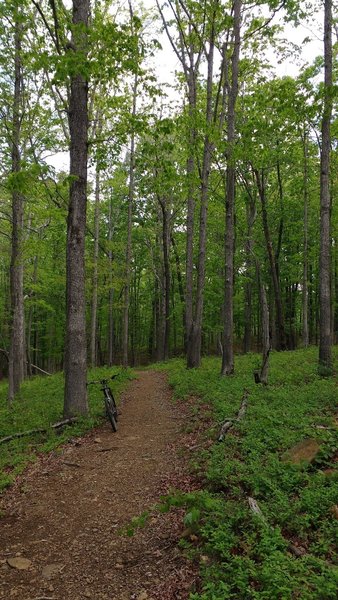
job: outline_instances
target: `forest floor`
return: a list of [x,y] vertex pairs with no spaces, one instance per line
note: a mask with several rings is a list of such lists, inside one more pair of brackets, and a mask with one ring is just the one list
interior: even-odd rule
[[[0,550],[0,598],[24,600],[157,600],[186,599],[196,576],[195,569],[176,546],[182,531],[182,514],[179,509],[164,514],[154,509],[161,496],[174,487],[188,491],[196,485],[188,472],[186,454],[181,449],[192,441],[183,431],[184,411],[171,403],[171,393],[165,374],[145,370],[138,373],[122,397],[118,432],[113,434],[108,424],[101,426],[48,454],[44,454],[20,476],[3,495],[0,505],[1,523]],[[133,536],[125,534],[132,519],[141,515],[149,510],[149,526],[136,528]]]

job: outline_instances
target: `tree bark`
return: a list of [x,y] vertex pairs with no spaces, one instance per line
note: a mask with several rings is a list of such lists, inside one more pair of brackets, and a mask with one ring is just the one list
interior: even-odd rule
[[85,312],[85,266],[84,262],[87,195],[88,113],[88,82],[85,73],[85,65],[87,57],[87,32],[89,13],[89,0],[73,0],[73,24],[72,45],[73,49],[67,52],[73,52],[78,64],[77,72],[71,74],[69,113],[70,143],[70,175],[71,179],[67,226],[66,307],[65,379],[64,416],[69,417],[78,414],[86,414],[88,410],[86,387],[87,359]]
[[10,279],[11,315],[11,333],[9,355],[9,385],[8,398],[10,404],[13,400],[15,395],[19,390],[25,374],[25,335],[23,281],[23,251],[24,207],[24,198],[19,189],[18,182],[15,177],[21,170],[20,140],[21,134],[21,109],[23,81],[21,57],[22,25],[17,14],[15,20],[14,43],[15,47],[14,64],[14,85],[13,108],[12,141],[12,149],[11,156],[13,181],[12,204],[12,228],[11,251]]
[[241,8],[242,4],[241,0],[234,0],[234,45],[231,63],[231,82],[228,97],[227,124],[227,143],[226,158],[227,162],[226,183],[226,218],[225,241],[225,278],[224,301],[224,319],[222,364],[221,375],[231,375],[234,371],[233,328],[233,305],[234,283],[234,240],[235,234],[234,230],[235,198],[235,188],[236,176],[234,156],[234,148],[236,136],[235,124],[236,112],[235,112],[238,93],[238,75],[240,48]]
[[319,372],[332,373],[332,360],[331,311],[331,287],[330,283],[331,275],[331,233],[330,214],[331,210],[330,191],[330,156],[331,134],[330,128],[332,112],[332,0],[324,0],[324,107],[321,130],[322,136],[320,175],[320,247],[319,270],[319,291],[320,313],[319,323],[320,327],[319,352]]

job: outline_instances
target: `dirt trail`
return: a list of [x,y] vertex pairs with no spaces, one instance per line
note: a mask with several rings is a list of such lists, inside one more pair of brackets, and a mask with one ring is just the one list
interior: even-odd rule
[[[120,530],[133,517],[150,508],[168,488],[172,479],[184,472],[184,464],[172,447],[173,440],[179,440],[182,419],[170,403],[170,392],[165,375],[154,372],[141,372],[123,396],[118,431],[115,435],[107,424],[64,447],[62,454],[53,454],[43,457],[27,471],[5,495],[0,506],[0,598],[26,600],[48,599],[53,600],[117,600],[177,598],[187,598],[184,582],[186,565],[176,546],[180,524],[172,521],[172,516],[152,514],[150,527],[140,530],[132,537],[121,535]],[[32,563],[27,570],[19,570],[8,565],[7,558],[17,556],[29,559]],[[183,582],[171,596],[165,592],[176,579]]]

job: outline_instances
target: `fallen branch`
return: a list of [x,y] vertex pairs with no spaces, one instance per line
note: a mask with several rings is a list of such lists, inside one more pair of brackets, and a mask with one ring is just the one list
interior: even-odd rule
[[72,417],[60,421],[56,423],[51,425],[51,428],[55,429],[65,426],[63,425],[68,425],[73,423],[77,421],[77,417]]
[[[36,429],[17,433],[5,437],[0,439],[0,444],[16,439],[27,436],[40,433],[47,433],[48,429],[49,428],[38,428],[40,429]],[[71,424],[75,422],[77,420],[76,417],[71,418],[67,419],[64,420],[51,425],[50,428],[55,429],[57,429],[65,425]]]
[[[252,497],[248,497],[248,502],[251,510],[260,520],[265,526],[269,527],[269,523],[268,523],[259,506],[256,500]],[[305,548],[301,546],[297,546],[287,540],[286,541],[288,544],[288,548],[291,553],[298,558],[303,556],[306,552]]]
[[250,497],[248,497],[248,501],[250,508],[255,515],[258,516],[261,521],[266,525],[268,524],[257,502],[254,498]]
[[[31,368],[33,368],[47,375],[51,375],[52,374],[48,372],[39,367],[38,366],[31,363],[30,364]],[[8,362],[9,358],[9,353],[6,349],[0,348],[0,352],[4,354]],[[28,364],[28,361],[25,362]]]
[[221,427],[220,432],[218,438],[218,442],[222,442],[227,432],[233,427],[235,423],[239,422],[244,416],[247,408],[247,401],[249,393],[248,390],[245,390],[242,399],[240,408],[238,412],[237,417],[233,418],[226,418]]
[[43,373],[43,374],[50,375],[52,374],[48,372],[39,367],[38,366],[31,363],[31,365],[30,366],[35,369]]

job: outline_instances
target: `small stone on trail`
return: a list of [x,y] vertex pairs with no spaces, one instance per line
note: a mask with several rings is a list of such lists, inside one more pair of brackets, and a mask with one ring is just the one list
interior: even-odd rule
[[148,595],[146,591],[141,592],[137,597],[137,600],[148,600]]
[[10,567],[20,570],[26,570],[31,566],[32,562],[29,560],[25,558],[19,557],[15,557],[13,558],[8,558],[7,561]]
[[102,442],[101,438],[95,438],[94,441],[94,443],[98,444],[102,443]]
[[316,440],[311,438],[307,438],[298,443],[293,447],[285,452],[282,456],[282,462],[290,462],[293,464],[300,464],[303,462],[311,463],[315,459],[318,454],[320,450],[320,444]]
[[50,579],[55,575],[61,572],[63,565],[59,563],[51,563],[53,564],[46,565],[42,570],[42,576],[46,579]]

